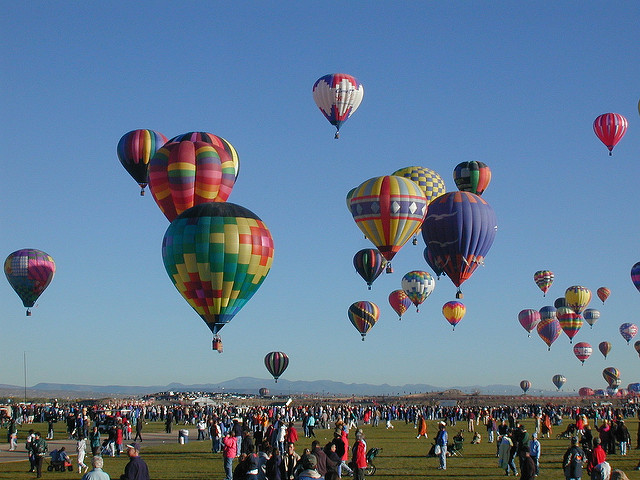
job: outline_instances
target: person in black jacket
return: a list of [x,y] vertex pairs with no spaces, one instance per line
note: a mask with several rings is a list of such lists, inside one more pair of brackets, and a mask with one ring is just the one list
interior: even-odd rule
[[139,455],[141,444],[135,441],[134,443],[126,445],[127,449],[127,454],[130,460],[125,467],[124,474],[120,476],[120,480],[150,480],[148,468],[147,464],[144,461]]

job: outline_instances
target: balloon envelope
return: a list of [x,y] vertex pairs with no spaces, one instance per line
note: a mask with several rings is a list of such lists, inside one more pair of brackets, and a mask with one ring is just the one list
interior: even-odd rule
[[267,396],[271,393],[270,392],[268,388],[260,388],[259,391],[259,395],[262,396]]
[[55,274],[56,266],[52,257],[43,251],[35,249],[21,249],[10,254],[6,259],[4,265],[4,269],[6,277],[11,286],[23,302],[23,306],[27,308],[27,315],[31,314],[29,308],[34,306],[36,301],[51,282]]
[[636,288],[640,291],[640,262],[636,262],[638,263],[634,264],[631,270],[631,278],[633,283]]
[[619,331],[621,335],[627,342],[628,345],[631,339],[635,337],[638,331],[637,325],[630,323],[624,323],[619,327]]
[[314,83],[312,91],[313,98],[316,104],[322,113],[329,122],[336,127],[336,138],[338,138],[340,127],[358,108],[363,99],[364,91],[363,85],[354,77],[350,75],[342,73],[327,74],[320,78]]
[[583,317],[586,322],[592,327],[597,321],[600,317],[600,313],[597,309],[587,308],[583,313]]
[[611,291],[607,288],[605,287],[601,287],[597,289],[597,295],[599,298],[603,303],[603,305],[610,295]]
[[557,318],[548,318],[539,322],[537,327],[537,331],[540,337],[548,346],[549,351],[551,346],[563,331]]
[[428,265],[429,265],[436,275],[438,279],[443,274],[443,270],[441,267],[436,261],[428,247],[424,247],[423,256]]
[[369,179],[356,188],[351,197],[350,205],[352,215],[357,225],[364,234],[378,249],[383,256],[389,261],[412,236],[420,227],[427,212],[427,202],[424,194],[417,184],[406,178],[397,176],[385,176]]
[[557,318],[556,313],[557,313],[557,309],[555,307],[551,306],[544,306],[546,307],[542,307],[539,311],[541,320],[551,319],[555,319]]
[[599,344],[599,350],[603,355],[606,359],[607,356],[610,352],[612,348],[612,344],[608,341],[604,341]]
[[540,314],[537,310],[531,309],[525,309],[520,311],[518,315],[518,319],[523,328],[530,334],[537,326],[541,320]]
[[394,310],[399,316],[400,321],[402,316],[412,304],[410,299],[404,290],[399,289],[395,290],[389,294],[389,302],[391,306]]
[[430,204],[428,213],[422,227],[422,234],[427,247],[432,253],[435,260],[444,270],[453,283],[458,287],[471,276],[478,266],[484,264],[484,260],[494,240],[497,228],[497,222],[495,214],[490,205],[482,198],[471,193],[458,191],[445,194],[437,198]]
[[265,356],[264,361],[265,366],[276,382],[277,383],[278,378],[281,376],[288,366],[289,362],[288,356],[283,352],[274,351],[269,353]]
[[588,396],[593,396],[595,395],[595,391],[591,388],[587,387],[583,387],[578,390],[579,396],[585,397]]
[[169,225],[163,240],[162,253],[165,269],[177,289],[189,304],[201,317],[214,334],[224,327],[253,296],[266,278],[272,264],[274,249],[273,240],[267,227],[254,213],[243,207],[230,203],[219,202],[200,204],[185,211]]
[[616,113],[606,113],[598,116],[594,121],[593,128],[596,135],[608,149],[610,156],[613,149],[625,134],[628,126],[628,121],[624,116]]
[[529,390],[531,386],[531,382],[527,380],[522,380],[520,383],[520,387],[523,391],[523,393],[525,393]]
[[580,360],[582,364],[591,356],[592,352],[592,347],[589,343],[585,342],[578,342],[573,348],[574,355]]
[[416,166],[406,167],[393,172],[392,175],[404,177],[414,181],[425,194],[427,201],[427,206],[436,198],[446,193],[446,187],[444,181],[438,173],[428,168]]
[[137,129],[129,132],[122,136],[117,145],[117,155],[122,165],[125,169],[138,184],[141,188],[141,195],[144,195],[144,189],[148,183],[150,158],[167,142],[167,138],[162,134],[153,130],[141,129]]
[[469,192],[478,195],[482,195],[482,194],[488,186],[491,180],[491,170],[485,163],[477,161],[460,162],[455,168],[453,174],[454,182],[459,190]]
[[554,306],[556,309],[567,306],[567,303],[565,297],[558,297],[554,302]]
[[449,301],[443,305],[442,311],[445,318],[453,328],[455,331],[455,326],[461,321],[464,316],[466,312],[466,308],[464,304],[458,301]]
[[639,355],[640,355],[640,340],[634,343],[634,348]]
[[377,249],[362,249],[355,254],[353,260],[353,265],[357,272],[365,281],[370,289],[372,284],[375,280],[385,269],[386,261]]
[[588,305],[590,301],[592,296],[591,292],[588,288],[581,286],[570,286],[565,292],[566,306],[572,309],[576,314],[580,315]]
[[614,367],[606,367],[602,373],[603,377],[610,387],[618,387],[620,384],[620,373],[618,369]]
[[548,291],[552,284],[554,279],[554,273],[548,270],[541,270],[534,273],[534,281],[543,293],[543,296],[545,296],[547,291]]
[[582,326],[583,321],[579,314],[578,314],[568,307],[562,307],[557,310],[556,315],[563,331],[569,338],[571,342]]
[[351,305],[348,310],[348,316],[352,324],[361,335],[363,341],[368,331],[377,323],[379,316],[379,307],[374,303],[366,301],[358,301]]
[[403,276],[401,283],[402,288],[412,302],[416,307],[416,311],[420,311],[418,309],[419,305],[423,303],[433,291],[435,287],[435,280],[428,272],[416,270],[409,272]]
[[567,379],[563,375],[557,374],[553,376],[552,380],[553,384],[557,387],[558,391],[565,384]]

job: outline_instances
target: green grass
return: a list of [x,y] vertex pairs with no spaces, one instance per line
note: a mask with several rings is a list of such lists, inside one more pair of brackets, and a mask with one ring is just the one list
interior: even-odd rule
[[[427,478],[436,480],[448,478],[483,478],[504,476],[504,471],[497,466],[496,445],[486,443],[486,431],[481,424],[479,430],[482,435],[482,444],[470,445],[471,434],[466,433],[466,423],[460,423],[456,426],[448,427],[450,438],[461,429],[465,429],[465,445],[462,457],[448,457],[446,471],[437,471],[438,459],[425,457],[436,433],[436,422],[429,422],[429,439],[416,439],[416,431],[412,426],[396,420],[393,430],[386,430],[383,423],[378,428],[363,426],[368,447],[382,447],[384,451],[373,461],[378,469],[375,477],[380,479]],[[210,454],[210,441],[191,441],[186,445],[174,443],[144,448],[142,455],[149,465],[152,480],[204,480],[224,478],[221,454]],[[568,440],[555,438],[556,434],[564,430],[566,424],[554,428],[553,439],[541,439],[542,450],[539,480],[555,480],[564,477],[560,465],[563,453],[568,447]],[[632,449],[627,456],[613,455],[607,458],[612,467],[624,470],[631,479],[640,477],[633,469],[640,459],[640,450]],[[31,479],[35,476],[26,472],[28,466],[27,461],[0,464],[0,479]],[[124,472],[127,456],[105,459],[105,470],[114,480]],[[42,477],[60,480],[76,480],[81,476],[74,472],[45,472]],[[316,430],[317,437],[323,444],[329,441],[333,430]],[[162,431],[163,425],[159,422],[145,425],[144,433]],[[628,423],[634,446],[638,424],[637,420],[629,419]],[[295,449],[300,452],[310,445],[312,439],[302,437]],[[525,421],[528,432],[534,432],[533,421]],[[64,425],[56,429],[56,435],[64,435]],[[41,432],[46,432],[46,426],[37,425]],[[20,441],[24,442],[23,428],[20,434]]]

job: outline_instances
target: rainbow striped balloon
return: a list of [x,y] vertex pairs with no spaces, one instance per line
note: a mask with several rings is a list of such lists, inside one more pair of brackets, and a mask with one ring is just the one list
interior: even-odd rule
[[571,308],[567,307],[560,307],[557,311],[556,315],[559,322],[563,331],[569,338],[571,344],[573,339],[583,325],[583,321],[579,314],[575,313]]
[[274,378],[276,384],[278,379],[281,376],[288,366],[289,362],[288,356],[283,352],[274,351],[269,353],[265,356],[264,361],[265,367]]
[[141,188],[140,195],[144,196],[144,190],[148,183],[149,171],[149,164],[152,157],[167,141],[167,138],[161,133],[152,130],[142,129],[138,129],[129,132],[122,136],[117,147],[117,155],[122,165]]

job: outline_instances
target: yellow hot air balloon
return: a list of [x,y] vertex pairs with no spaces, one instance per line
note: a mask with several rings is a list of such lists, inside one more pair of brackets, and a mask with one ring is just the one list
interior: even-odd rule
[[580,315],[588,305],[590,301],[592,296],[591,291],[587,288],[583,286],[571,286],[565,291],[565,296],[567,307],[571,308],[574,312]]

